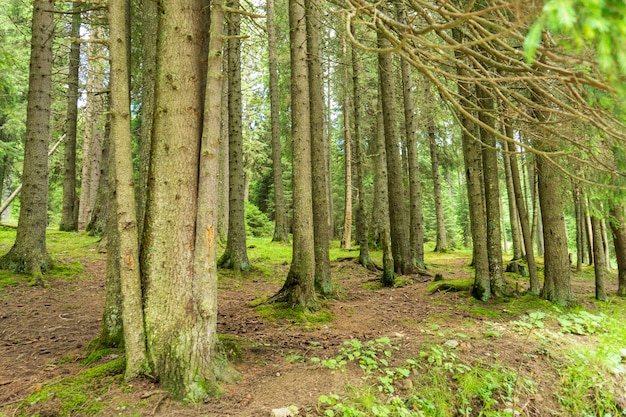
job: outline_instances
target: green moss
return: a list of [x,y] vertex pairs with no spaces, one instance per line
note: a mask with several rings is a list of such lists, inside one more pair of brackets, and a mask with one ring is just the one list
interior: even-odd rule
[[223,350],[228,360],[237,363],[242,361],[243,355],[242,344],[249,343],[246,340],[233,335],[219,334],[218,337],[221,344]]
[[274,303],[270,304],[265,304],[257,306],[255,309],[260,316],[270,320],[286,320],[295,323],[307,324],[311,323],[316,324],[320,324],[327,323],[333,320],[335,317],[333,313],[324,309],[314,312],[306,310],[299,306],[292,307],[286,303]]
[[427,287],[427,292],[434,292],[438,290],[441,286],[447,286],[455,291],[469,291],[475,281],[471,278],[467,278],[465,279],[446,279],[439,281],[431,282]]
[[101,412],[105,406],[97,397],[107,391],[110,384],[116,381],[117,376],[123,374],[125,367],[125,357],[122,356],[111,361],[84,371],[79,374],[74,378],[67,378],[44,388],[23,400],[22,405],[25,409],[19,416],[28,416],[32,415],[29,409],[31,406],[35,411],[37,406],[46,401],[53,401],[58,402],[59,416],[86,415],[95,415]]

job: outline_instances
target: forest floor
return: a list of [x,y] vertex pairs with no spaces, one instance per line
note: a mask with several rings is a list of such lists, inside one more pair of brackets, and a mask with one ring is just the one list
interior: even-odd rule
[[[273,305],[256,305],[279,290],[288,269],[289,245],[269,244],[263,239],[254,240],[248,253],[254,269],[240,276],[222,271],[220,278],[218,330],[232,363],[241,375],[241,381],[223,385],[223,396],[208,402],[174,401],[154,382],[146,378],[125,382],[119,374],[120,351],[90,352],[89,345],[99,334],[104,297],[105,255],[98,252],[95,238],[51,232],[48,245],[57,265],[46,287],[30,287],[26,276],[0,275],[0,416],[242,416],[269,416],[273,409],[289,407],[300,415],[460,416],[465,415],[505,416],[618,415],[626,408],[623,368],[620,364],[619,347],[626,347],[625,333],[614,335],[626,310],[626,302],[613,296],[608,304],[593,302],[593,281],[588,273],[572,275],[579,304],[574,309],[560,309],[528,295],[517,295],[506,301],[482,303],[472,299],[467,289],[471,272],[468,266],[469,251],[427,255],[428,271],[443,274],[446,291],[433,291],[438,284],[429,276],[400,277],[396,288],[381,288],[375,273],[358,266],[353,259],[359,252],[333,250],[332,274],[337,291],[334,298],[321,301],[322,311],[313,314]],[[506,275],[513,288],[524,289],[527,285],[525,278]],[[10,232],[1,232],[0,250],[4,252],[11,243]],[[612,294],[616,289],[616,279],[612,274],[607,285]],[[586,356],[580,352],[597,352]]]

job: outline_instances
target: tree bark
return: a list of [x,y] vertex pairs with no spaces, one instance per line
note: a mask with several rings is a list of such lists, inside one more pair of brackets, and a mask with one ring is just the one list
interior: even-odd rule
[[520,260],[524,258],[524,254],[523,239],[521,231],[520,219],[515,198],[515,192],[512,178],[511,167],[511,159],[516,158],[515,154],[511,154],[508,150],[509,149],[508,142],[503,142],[503,148],[508,151],[503,154],[503,159],[505,171],[506,187],[508,200],[509,218],[511,233],[512,248],[513,256],[512,261]]
[[602,237],[601,220],[596,216],[591,216],[593,235],[593,249],[595,262],[594,266],[595,284],[595,298],[600,301],[607,301],[608,299],[605,288],[605,282],[606,268],[604,250]]
[[[529,271],[530,285],[530,293],[537,296],[540,295],[540,287],[539,280],[535,258],[531,228],[523,194],[517,157],[514,153],[510,158],[511,178],[514,190],[516,207],[522,231],[526,254],[526,259]],[[507,126],[507,136],[512,138],[514,132],[508,123]],[[510,143],[506,142],[506,148],[507,152],[516,151]]]
[[623,203],[613,204],[610,211],[612,218],[610,222],[610,226],[613,233],[615,252],[618,268],[618,285],[617,296],[626,297],[626,237],[625,206]]
[[[222,69],[221,96],[221,116],[220,131],[219,154],[219,198],[218,202],[219,206],[218,213],[218,239],[222,242],[226,242],[228,234],[229,212],[229,148],[228,127],[229,123],[228,118],[228,77],[223,75],[228,74],[228,50],[227,45],[223,46]],[[228,24],[225,21],[224,25]],[[222,31],[225,31],[226,26]]]
[[580,188],[577,183],[574,183],[573,190],[573,199],[575,212],[576,232],[576,254],[577,252],[576,261],[576,272],[582,272],[582,267],[584,255],[584,231],[583,210],[581,198],[581,192]]
[[52,1],[36,0],[33,3],[32,32],[26,129],[24,149],[24,163],[23,167],[21,203],[16,240],[9,252],[0,259],[0,268],[32,274],[34,283],[43,284],[42,274],[52,268],[52,261],[46,249],[47,204],[48,194],[48,143],[50,134],[52,52],[52,45],[54,37],[54,5]]
[[349,74],[348,67],[349,65],[346,40],[344,36],[342,39],[343,65],[343,82],[344,86],[343,107],[344,141],[344,156],[345,178],[345,193],[344,216],[343,232],[340,247],[347,250],[351,249],[352,233],[352,165],[352,141],[349,111],[350,113],[349,85]]
[[119,246],[117,252],[119,259],[120,286],[122,297],[122,317],[126,365],[125,378],[129,380],[144,372],[146,363],[146,340],[144,330],[144,319],[142,305],[142,291],[139,264],[139,245],[132,157],[130,101],[130,75],[128,58],[130,51],[130,26],[127,22],[130,6],[126,0],[110,0],[108,5],[110,29],[110,41],[109,46],[111,61],[110,87],[111,91],[111,121],[112,155],[114,178],[112,190],[115,196],[113,211],[116,222],[116,242]]
[[[155,112],[146,214],[141,257],[141,268],[144,280],[144,309],[148,352],[152,373],[175,399],[189,398],[195,402],[218,393],[217,380],[225,376],[221,371],[224,359],[216,356],[215,319],[216,311],[211,299],[215,276],[214,269],[198,271],[196,247],[197,234],[211,235],[209,230],[197,231],[197,212],[211,207],[199,207],[199,167],[204,110],[205,82],[207,74],[205,33],[207,25],[206,4],[203,0],[161,0],[158,33],[158,46]],[[220,126],[210,126],[216,133]]]
[[[502,257],[500,195],[496,143],[495,136],[487,129],[481,126],[480,133],[482,144],[482,153],[484,194],[486,211],[487,231],[487,247],[491,292],[493,296],[500,297],[508,295],[510,292],[504,279],[504,271]],[[480,109],[479,120],[492,129],[495,128],[495,120],[493,116],[494,104],[490,91],[483,87],[477,87],[478,104]]]
[[[76,170],[76,158],[78,101],[78,84],[80,60],[80,43],[76,42],[72,42],[70,46],[67,98],[66,134],[65,145],[63,187],[63,193],[62,214],[59,226],[59,229],[63,231],[78,231],[78,214],[76,186],[77,185]],[[70,38],[79,38],[80,34],[82,4],[74,3],[72,9],[72,20]]]
[[[228,69],[229,91],[228,97],[229,147],[229,215],[227,244],[224,252],[218,262],[218,267],[232,269],[236,271],[248,271],[250,266],[247,254],[244,207],[245,203],[245,180],[243,154],[242,114],[241,75],[241,41],[239,37],[241,15],[236,12],[230,12],[228,22]],[[238,0],[229,0],[229,7],[237,10],[240,6]]]
[[329,251],[329,245],[331,225],[330,206],[329,207],[330,196],[328,189],[330,168],[326,156],[328,151],[324,129],[324,109],[323,86],[321,62],[320,40],[321,34],[319,25],[320,19],[319,6],[319,0],[306,0],[304,4],[306,9],[306,48],[308,48],[308,72],[309,94],[311,158],[312,192],[315,264],[315,287],[322,295],[328,295],[332,292]]
[[312,199],[311,150],[311,126],[309,100],[310,100],[307,61],[307,42],[306,13],[304,5],[299,0],[289,0],[292,115],[292,164],[293,168],[292,183],[294,212],[293,217],[293,249],[291,266],[283,287],[270,301],[284,301],[292,305],[299,305],[304,308],[317,309],[315,289],[316,262],[314,250],[314,237]]
[[272,155],[272,164],[273,170],[275,227],[272,241],[289,243],[289,239],[287,221],[282,169],[282,160],[279,109],[278,66],[274,0],[267,0],[267,21],[268,43],[270,114]]
[[[391,53],[379,53],[378,57],[383,119],[385,140],[386,160],[388,177],[387,181],[389,204],[389,209],[391,244],[395,272],[401,274],[408,274],[414,271],[410,254],[409,236],[406,226],[408,222],[404,198],[404,191],[397,124],[396,102],[394,73],[392,57]],[[377,35],[379,48],[384,49],[389,48],[389,41],[379,32]]]

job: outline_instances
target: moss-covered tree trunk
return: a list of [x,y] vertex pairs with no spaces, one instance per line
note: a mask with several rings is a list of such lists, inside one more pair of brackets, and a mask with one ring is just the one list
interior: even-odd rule
[[[160,4],[158,32],[156,96],[148,197],[141,258],[141,264],[144,281],[144,308],[148,354],[153,374],[176,399],[189,398],[197,401],[217,392],[216,380],[220,377],[221,361],[216,354],[216,307],[214,303],[216,274],[214,263],[210,269],[198,268],[197,235],[201,232],[208,242],[213,242],[215,230],[207,227],[198,232],[196,214],[198,210],[210,210],[217,207],[198,207],[200,146],[202,135],[206,71],[205,31],[208,23],[206,3],[202,0],[162,0]],[[215,132],[219,132],[219,126],[210,126]]]
[[[229,210],[227,243],[226,248],[218,262],[219,267],[241,271],[246,271],[250,269],[250,265],[247,254],[244,205],[245,207],[245,181],[243,151],[241,75],[241,54],[240,23],[241,17],[238,12],[231,12],[228,19],[228,74],[229,86],[228,102],[229,144],[228,148],[229,154]],[[238,0],[232,0],[227,4],[236,11],[240,6]]]
[[344,171],[345,175],[344,188],[345,193],[344,206],[344,218],[342,236],[340,247],[347,250],[351,249],[352,235],[352,202],[353,188],[352,181],[353,177],[352,158],[352,129],[350,121],[350,113],[351,109],[350,102],[350,91],[349,86],[350,82],[349,71],[350,64],[348,58],[347,43],[344,36],[342,42],[343,72],[343,98],[342,102],[344,143]]
[[[70,46],[67,97],[66,130],[64,161],[62,214],[59,226],[60,230],[65,231],[76,231],[78,228],[78,212],[76,187],[77,183],[76,172],[77,119],[78,109],[77,103],[78,97],[78,89],[80,58],[80,43],[76,42],[72,42]],[[74,2],[72,10],[72,21],[70,37],[76,39],[80,37],[81,15],[82,5]]]
[[[329,295],[332,291],[329,253],[331,224],[331,206],[329,206],[330,196],[327,188],[330,183],[329,173],[330,175],[329,165],[326,161],[327,151],[327,136],[324,131],[324,104],[320,41],[321,36],[320,25],[320,0],[306,0],[304,4],[306,9],[306,47],[308,51],[307,57],[310,106],[310,134],[312,194],[315,262],[315,287],[323,295]],[[294,141],[294,147],[298,145]],[[294,217],[296,209],[294,205]]]
[[42,284],[42,274],[52,267],[52,262],[46,248],[47,204],[48,196],[48,147],[50,132],[52,53],[52,45],[54,37],[54,5],[53,1],[35,0],[33,5],[31,49],[27,114],[22,181],[21,201],[16,240],[9,252],[0,259],[0,268],[33,274],[35,282]]
[[274,189],[274,228],[273,241],[280,242],[289,242],[286,208],[284,192],[282,162],[282,149],[280,133],[278,70],[278,65],[274,0],[267,0],[267,22],[268,44],[269,82],[271,136],[273,177]]
[[305,308],[317,309],[315,286],[316,262],[314,250],[312,196],[311,153],[311,128],[309,100],[309,76],[307,64],[307,30],[304,4],[298,0],[289,0],[290,41],[292,117],[292,159],[293,173],[292,177],[293,207],[293,241],[292,262],[285,282],[282,288],[271,300],[284,301],[292,305],[299,305]]

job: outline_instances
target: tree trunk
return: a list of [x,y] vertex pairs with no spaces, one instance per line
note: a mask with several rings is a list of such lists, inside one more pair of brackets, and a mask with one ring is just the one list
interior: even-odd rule
[[137,208],[138,236],[142,236],[145,213],[145,207],[148,191],[149,161],[151,153],[151,139],[154,110],[154,100],[157,46],[158,4],[155,0],[141,0],[142,58],[141,120],[139,160],[139,181],[137,189]]
[[586,229],[587,243],[588,257],[590,266],[595,264],[593,249],[594,242],[593,241],[593,233],[590,212],[590,208],[589,197],[587,194],[583,194],[583,200],[584,218]]
[[272,241],[279,242],[289,242],[282,170],[282,160],[279,109],[278,66],[274,0],[267,0],[267,17],[269,77],[270,113],[272,157],[273,177],[274,188],[275,224],[274,232]]
[[343,232],[340,247],[347,250],[351,249],[352,233],[352,159],[352,140],[349,114],[350,108],[349,92],[348,85],[349,87],[348,57],[346,41],[345,37],[342,38],[343,64],[343,82],[344,86],[343,107],[344,139],[344,156],[345,178],[345,194],[344,217]]
[[[102,161],[106,161],[103,154],[105,123],[102,116],[104,108],[103,96],[104,86],[104,78],[102,66],[97,59],[104,55],[103,46],[97,43],[90,43],[87,48],[88,57],[86,102],[85,115],[85,127],[82,152],[83,158],[81,176],[81,188],[78,215],[78,230],[86,230],[88,225],[92,222],[92,218],[95,207],[101,180],[101,169]],[[103,37],[103,29],[99,26],[95,26],[92,37],[99,39]]]
[[[500,197],[498,167],[495,135],[488,129],[481,127],[480,134],[482,145],[482,155],[484,186],[487,227],[487,248],[489,267],[491,294],[497,297],[507,296],[510,292],[504,279],[504,271],[502,257]],[[494,110],[494,104],[492,96],[492,92],[483,87],[477,87],[478,104],[481,111],[479,115],[480,121],[488,126],[493,130],[495,126],[495,120],[492,114]]]
[[606,268],[604,250],[602,237],[601,220],[596,216],[591,216],[593,235],[593,249],[595,262],[594,266],[595,282],[595,298],[600,301],[607,301],[608,299],[605,288],[605,282]]
[[310,100],[307,61],[307,31],[304,5],[297,0],[289,0],[290,42],[291,66],[292,127],[293,205],[293,249],[291,266],[283,287],[270,301],[284,301],[292,305],[299,305],[305,308],[317,309],[315,285],[316,262],[314,248],[314,237],[312,199],[311,151],[311,126],[309,100]]
[[86,227],[86,231],[93,235],[101,236],[108,231],[107,223],[109,219],[108,209],[110,200],[109,197],[109,189],[111,178],[109,175],[110,157],[110,128],[109,117],[107,114],[107,120],[104,131],[104,136],[99,146],[101,156],[98,159],[98,172],[97,176],[98,182],[90,185],[96,188],[88,193],[92,196],[94,201],[90,215],[90,220]]
[[46,248],[47,202],[48,198],[48,143],[50,135],[52,48],[54,36],[54,24],[53,19],[54,5],[52,1],[44,0],[34,0],[33,5],[32,32],[26,131],[25,138],[21,201],[16,240],[9,252],[0,259],[0,268],[33,274],[34,283],[43,284],[42,274],[52,268],[52,262]]
[[[434,115],[434,110],[433,106],[429,106],[427,113],[427,126],[429,142],[429,146],[431,159],[431,171],[433,183],[433,193],[435,206],[436,228],[436,239],[435,252],[446,252],[448,249],[445,224],[445,219],[441,186],[441,176],[439,171],[438,148],[436,137]],[[424,84],[424,97],[432,103],[432,95],[430,89],[430,82],[426,77]]]
[[[385,139],[386,160],[388,177],[387,181],[389,204],[389,209],[391,244],[395,272],[401,274],[408,274],[413,272],[415,268],[412,264],[407,226],[408,222],[404,197],[405,197],[399,143],[399,137],[397,125],[396,102],[394,72],[392,57],[392,53],[379,53],[378,57],[383,119]],[[390,43],[382,34],[378,32],[377,36],[379,48],[384,49],[388,48]]]
[[[59,229],[63,231],[78,231],[78,212],[76,187],[77,183],[76,172],[76,156],[78,101],[78,84],[80,60],[80,43],[76,42],[72,42],[70,46],[68,79],[67,100],[66,134],[65,145],[63,187],[63,195],[62,214]],[[70,37],[76,39],[80,37],[81,15],[82,6],[78,3],[74,3],[72,9],[72,23]]]
[[[402,58],[400,62],[402,78],[403,95],[406,144],[407,151],[409,184],[409,212],[410,230],[409,234],[411,253],[411,257],[416,266],[422,268],[425,266],[424,255],[424,242],[422,197],[420,176],[415,123],[415,116],[413,86],[411,75],[411,66],[409,62]],[[406,22],[406,13],[405,9],[400,2],[396,5],[401,22]]]
[[611,207],[611,214],[612,218],[610,224],[613,235],[615,252],[618,268],[618,287],[617,296],[626,297],[626,238],[625,205],[621,202]]
[[369,269],[375,269],[374,265],[370,257],[369,251],[368,224],[366,212],[366,196],[364,182],[363,178],[365,170],[365,161],[362,153],[361,121],[361,102],[360,79],[360,67],[356,48],[352,48],[352,65],[354,108],[354,144],[355,175],[357,206],[355,216],[356,235],[359,246],[359,264]]
[[[229,124],[228,117],[228,77],[223,75],[228,73],[228,50],[227,46],[223,46],[222,69],[221,96],[221,116],[220,131],[219,154],[219,172],[218,229],[218,239],[222,242],[226,242],[228,234],[229,210],[229,147],[228,128]],[[225,21],[224,25],[228,24]]]
[[[538,187],[538,192],[543,224],[543,232],[545,245],[544,262],[544,283],[542,294],[544,298],[561,305],[569,304],[574,298],[570,282],[570,270],[564,217],[563,212],[563,202],[560,184],[560,177],[554,166],[542,156],[537,155]],[[543,151],[548,151],[542,148],[541,144],[536,144],[537,148]]]
[[584,232],[583,211],[581,197],[581,191],[577,183],[574,183],[573,190],[573,197],[575,213],[576,231],[576,251],[577,255],[576,269],[577,273],[582,271],[582,267],[584,251]]
[[[523,239],[521,231],[520,219],[517,208],[511,170],[511,159],[516,158],[515,154],[505,152],[503,155],[503,159],[505,171],[507,198],[508,196],[509,219],[510,223],[512,247],[513,256],[512,261],[520,260],[524,258],[524,250],[522,240]],[[503,147],[506,151],[509,149],[508,142],[503,142]]]
[[[144,280],[144,310],[148,352],[152,374],[177,399],[187,398],[199,402],[207,396],[218,393],[217,380],[225,375],[221,371],[225,360],[216,356],[216,307],[213,303],[216,276],[215,267],[199,270],[197,256],[209,257],[210,245],[204,253],[195,240],[204,237],[211,243],[211,229],[197,230],[198,222],[196,217],[199,210],[210,210],[212,206],[199,208],[199,174],[204,172],[199,167],[202,134],[206,71],[206,3],[201,0],[162,0],[160,4],[155,110],[148,196],[141,257],[141,268]],[[219,125],[206,127],[219,133]],[[210,151],[203,148],[203,160]]]
[[[530,293],[537,296],[540,295],[540,287],[539,280],[535,258],[531,228],[527,211],[524,199],[518,164],[518,160],[516,155],[512,154],[510,158],[511,178],[513,186],[517,212],[519,216],[520,225],[522,230],[523,241],[525,248],[530,281]],[[513,135],[513,128],[507,123],[507,136],[512,139]],[[514,146],[507,142],[505,142],[507,152],[515,151]]]
[[306,0],[304,4],[306,9],[306,44],[304,48],[306,54],[308,46],[308,73],[310,113],[310,137],[311,155],[309,168],[312,176],[312,190],[315,266],[315,285],[320,294],[327,295],[332,292],[329,251],[329,234],[331,229],[329,205],[330,195],[328,190],[330,165],[327,165],[327,156],[328,149],[324,132],[324,106],[320,43],[320,27],[319,0]]
[[601,232],[603,248],[603,253],[605,257],[605,267],[608,272],[612,271],[611,270],[610,259],[610,251],[608,238],[608,234],[606,222],[604,218],[601,219]]
[[[228,69],[229,91],[228,97],[229,147],[229,215],[227,244],[225,250],[218,262],[218,267],[232,269],[236,271],[248,271],[250,266],[247,254],[244,207],[245,203],[245,179],[243,155],[242,118],[241,73],[241,54],[240,25],[241,15],[236,12],[230,12],[228,22]],[[229,7],[237,10],[240,6],[238,0],[229,0]]]
[[[487,254],[487,230],[482,179],[483,178],[480,145],[475,142],[472,136],[475,129],[474,123],[466,116],[461,113],[458,115],[462,125],[462,141],[468,200],[473,250],[473,262],[475,273],[472,295],[479,300],[486,301],[491,297],[491,290],[489,278],[489,266]],[[469,83],[462,81],[457,81],[459,94],[463,99],[463,104],[466,109],[471,109],[475,107],[473,100],[474,95]],[[467,71],[463,66],[457,65],[456,71],[459,76],[467,76]],[[454,29],[453,34],[458,42],[462,41],[460,31]],[[455,53],[459,55],[460,51]]]
[[117,252],[122,302],[122,316],[126,367],[125,378],[130,379],[136,377],[145,370],[146,360],[146,343],[142,305],[142,291],[139,264],[139,245],[136,214],[135,188],[133,177],[130,101],[130,75],[128,58],[130,51],[130,25],[126,23],[130,10],[129,3],[124,0],[109,0],[109,6],[111,75],[110,75],[112,156],[114,177],[112,190],[115,196],[115,201],[112,210],[115,214]]

